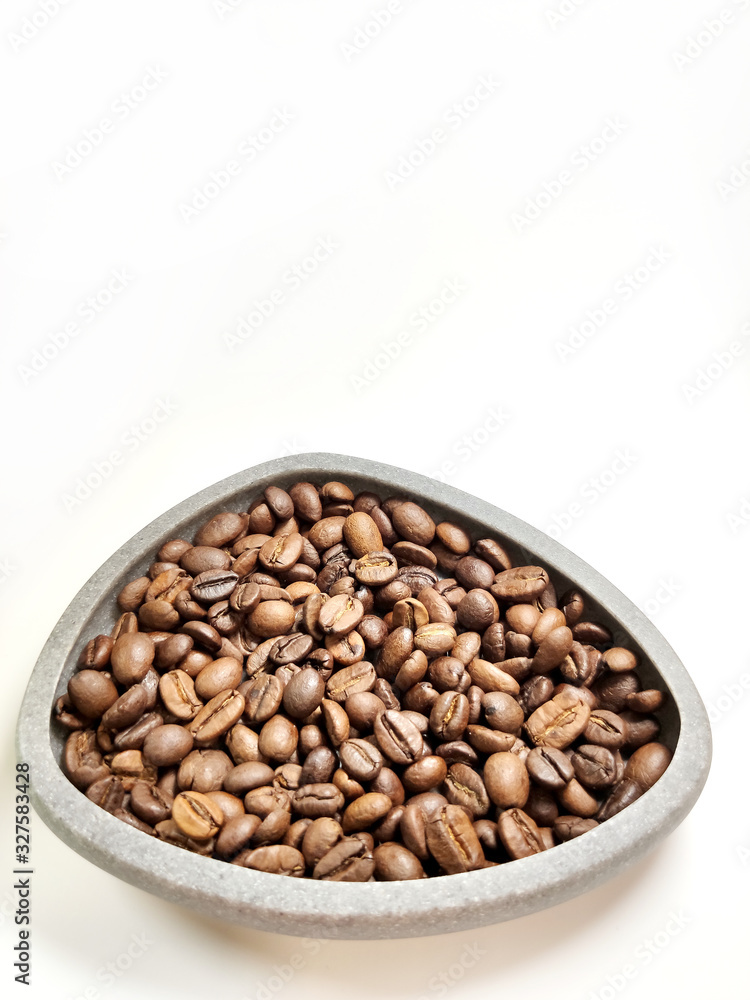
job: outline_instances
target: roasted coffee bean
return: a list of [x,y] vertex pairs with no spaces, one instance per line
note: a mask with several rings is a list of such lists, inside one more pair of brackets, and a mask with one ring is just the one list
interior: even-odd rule
[[97,781],[107,777],[110,773],[110,769],[104,762],[103,757],[97,746],[96,735],[93,730],[73,731],[67,739],[64,752],[63,761],[66,772],[73,782],[79,789],[84,790],[90,785]]
[[515,734],[495,730],[481,725],[468,725],[466,729],[465,736],[470,745],[477,751],[488,754],[509,751],[515,742]]
[[304,833],[301,849],[307,864],[310,868],[314,868],[323,856],[329,851],[342,839],[344,834],[340,823],[330,817],[320,817],[311,820]]
[[512,808],[502,812],[498,820],[498,832],[503,845],[511,858],[518,859],[531,856],[546,849],[540,830],[536,823],[521,808]]
[[523,566],[501,571],[496,574],[490,589],[492,594],[501,600],[510,603],[524,603],[532,601],[539,597],[549,582],[548,574],[544,569],[538,566]]
[[505,692],[495,690],[484,693],[482,703],[485,717],[488,727],[507,733],[519,733],[524,720],[523,710],[513,696]]
[[524,725],[535,746],[543,746],[563,749],[571,744],[585,729],[590,715],[590,708],[573,694],[563,693],[556,696],[536,710]]
[[623,711],[620,716],[626,727],[626,735],[625,748],[632,750],[643,746],[648,743],[656,740],[660,731],[660,723],[653,717],[629,711]]
[[499,752],[488,757],[483,770],[484,783],[488,794],[493,803],[504,809],[524,806],[528,798],[530,788],[529,773],[523,760],[517,755],[511,752]]
[[193,719],[203,707],[203,702],[196,696],[193,679],[185,672],[181,670],[172,670],[162,676],[159,683],[159,692],[163,703],[168,712],[179,720],[187,722]]
[[326,683],[327,698],[339,703],[344,703],[352,694],[372,690],[377,679],[374,667],[368,661],[360,660],[334,672]]
[[338,765],[338,761],[336,755],[329,747],[320,745],[314,748],[306,756],[299,779],[299,785],[323,783],[329,783]]
[[143,743],[143,756],[144,760],[158,767],[167,767],[180,763],[193,748],[193,737],[189,731],[178,725],[169,724],[159,726],[148,734]]
[[372,853],[366,842],[356,836],[343,838],[320,859],[313,871],[313,877],[327,881],[343,881],[366,882],[372,877],[375,865]]
[[430,728],[437,738],[444,742],[454,741],[460,739],[466,728],[469,718],[469,702],[466,695],[453,691],[444,691],[437,698],[431,708],[429,719]]
[[345,801],[344,794],[332,783],[313,783],[300,786],[294,793],[291,801],[293,810],[301,816],[314,819],[320,817],[333,817],[343,809]]
[[373,729],[374,734],[380,748],[385,756],[390,760],[398,764],[410,764],[424,755],[422,737],[414,723],[397,711],[388,710],[376,718]]
[[354,799],[343,813],[342,826],[344,833],[348,834],[367,829],[385,817],[392,807],[391,799],[386,794],[375,792],[369,792]]
[[302,877],[305,872],[305,862],[304,857],[300,851],[292,847],[280,844],[276,844],[257,848],[238,855],[243,867],[258,871],[295,877]]
[[520,694],[520,687],[519,682],[504,670],[501,665],[491,663],[486,660],[476,657],[469,664],[467,669],[473,685],[475,685],[485,692],[498,691],[514,696]]
[[292,721],[280,715],[275,715],[264,724],[259,735],[259,750],[263,756],[275,761],[282,762],[288,761],[295,752],[298,739],[298,730]]
[[274,675],[261,673],[245,687],[242,687],[242,692],[245,699],[244,717],[251,726],[266,722],[275,715],[282,703],[284,688],[282,681]]
[[485,783],[477,772],[467,764],[455,763],[450,766],[445,782],[445,795],[449,802],[463,807],[469,811],[474,819],[482,817],[489,811],[490,801]]
[[575,774],[573,766],[569,758],[560,750],[550,747],[536,747],[531,751],[526,759],[526,766],[530,776],[542,788],[554,791],[558,791],[565,787]]
[[617,776],[617,768],[614,754],[606,748],[601,746],[584,744],[578,747],[570,759],[577,778],[583,785],[590,789],[599,790],[609,788],[615,783]]
[[171,816],[173,796],[169,795],[153,784],[145,781],[136,781],[130,792],[130,807],[135,815],[143,821],[153,827],[158,823],[167,819]]
[[193,736],[196,743],[205,745],[228,731],[239,719],[243,712],[245,705],[245,700],[237,690],[228,689],[219,693],[206,704],[187,725],[187,729]]
[[373,857],[375,864],[375,878],[379,881],[400,881],[421,879],[426,877],[422,864],[414,854],[401,844],[394,841],[388,841],[377,846],[373,852]]
[[209,701],[223,690],[236,688],[240,684],[243,672],[242,663],[231,657],[220,657],[204,667],[196,677],[194,683],[195,694],[205,702]]
[[243,796],[252,789],[273,784],[274,772],[269,765],[256,761],[249,761],[235,766],[226,776],[223,784],[224,790],[234,795]]
[[458,805],[448,804],[442,808],[436,817],[427,821],[425,827],[427,845],[429,852],[445,873],[450,874],[475,870],[481,867],[485,859],[482,849],[471,821],[464,810]]
[[111,813],[122,808],[126,793],[122,780],[116,776],[111,774],[92,783],[86,790],[86,797],[102,808]]
[[324,634],[336,637],[346,636],[356,628],[364,616],[364,609],[360,601],[346,594],[339,594],[332,597],[321,606],[318,617],[318,626]]
[[595,828],[600,824],[595,819],[591,818],[586,819],[578,816],[564,815],[556,818],[554,822],[554,832],[560,841],[565,842],[573,839]]
[[312,667],[308,667],[301,670],[289,681],[284,689],[282,701],[284,709],[289,715],[296,719],[302,719],[307,717],[320,705],[325,693],[325,683],[319,672]]
[[427,755],[405,768],[402,778],[404,788],[409,792],[415,794],[426,792],[438,787],[445,779],[448,772],[448,765],[442,757],[435,755]]
[[177,785],[179,789],[205,792],[221,789],[226,776],[233,768],[232,760],[221,750],[193,750],[181,763],[177,775]]
[[455,643],[456,639],[456,629],[448,623],[436,622],[419,627],[414,635],[414,643],[417,649],[421,650],[429,657],[442,655],[449,652]]
[[342,742],[338,750],[341,762],[345,770],[350,777],[358,781],[371,781],[377,777],[384,764],[384,758],[379,749],[371,743],[365,740],[354,738]]
[[73,706],[84,718],[91,719],[99,718],[118,700],[119,694],[115,685],[108,673],[90,669],[84,669],[73,675],[68,684],[68,695]]
[[629,694],[626,699],[626,707],[628,710],[640,713],[650,713],[658,711],[664,704],[666,699],[664,692],[654,689],[649,689]]

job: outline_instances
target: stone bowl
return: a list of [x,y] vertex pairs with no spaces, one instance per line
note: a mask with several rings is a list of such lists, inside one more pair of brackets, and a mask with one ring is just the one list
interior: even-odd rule
[[[600,885],[654,849],[687,816],[706,782],[711,756],[711,737],[707,713],[693,682],[671,647],[638,608],[602,576],[559,543],[505,511],[450,486],[406,470],[350,456],[310,453],[269,461],[232,476],[188,498],[152,522],[112,555],[75,596],[45,645],[30,677],[17,727],[17,759],[30,765],[32,803],[43,820],[63,841],[94,864],[147,891],[210,916],[272,932],[313,937],[363,939],[407,937],[452,932],[512,919],[565,901]],[[488,869],[416,881],[385,883],[329,883],[257,872],[194,854],[137,832],[90,801],[68,779],[60,767],[64,738],[51,714],[53,703],[66,689],[82,647],[92,635],[109,632],[118,615],[115,597],[126,581],[144,573],[161,544],[170,537],[190,537],[201,523],[223,509],[243,509],[270,484],[288,485],[297,480],[344,480],[355,490],[408,495],[436,518],[459,522],[477,537],[495,536],[523,563],[543,564],[561,593],[572,585],[586,593],[588,609],[612,630],[618,643],[625,643],[641,656],[639,672],[645,686],[665,689],[672,698],[660,714],[663,741],[675,752],[671,764],[655,786],[627,808],[592,831],[538,855]]]

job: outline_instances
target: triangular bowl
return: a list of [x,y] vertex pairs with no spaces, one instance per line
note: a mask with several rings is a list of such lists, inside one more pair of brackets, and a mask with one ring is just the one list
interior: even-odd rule
[[[113,554],[78,593],[60,619],[34,667],[21,708],[17,732],[18,759],[30,765],[32,803],[43,821],[66,843],[94,864],[145,890],[217,918],[285,934],[339,938],[393,938],[443,933],[505,921],[551,906],[599,886],[655,848],[688,814],[705,784],[711,760],[711,736],[706,710],[684,666],[653,624],[617,588],[560,543],[503,510],[446,484],[396,467],[350,456],[311,452],[273,460],[238,473],[190,497],[152,522]],[[87,799],[60,770],[63,736],[51,717],[51,705],[66,688],[85,640],[100,632],[109,632],[118,614],[115,597],[126,581],[144,572],[162,543],[170,537],[189,537],[207,518],[224,509],[242,510],[270,484],[288,485],[297,480],[345,480],[353,489],[411,496],[436,519],[460,522],[477,537],[495,536],[525,562],[537,562],[547,568],[560,593],[572,585],[587,594],[587,609],[640,655],[643,685],[668,691],[672,699],[661,715],[661,739],[675,752],[670,766],[655,786],[623,811],[585,835],[537,855],[484,870],[412,882],[334,883],[284,877],[253,871],[187,852],[134,830]]]

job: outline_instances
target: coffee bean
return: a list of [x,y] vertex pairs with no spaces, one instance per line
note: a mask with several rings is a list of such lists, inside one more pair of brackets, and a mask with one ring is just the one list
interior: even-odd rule
[[153,784],[145,781],[136,781],[130,792],[130,807],[136,816],[152,827],[167,819],[171,816],[173,797],[167,794]]
[[437,738],[445,742],[457,740],[462,736],[469,720],[469,702],[465,694],[449,690],[441,693],[435,701],[430,711],[429,722],[430,728]]
[[578,747],[570,759],[576,776],[583,785],[590,789],[598,790],[610,787],[615,783],[617,776],[617,769],[616,762],[613,752],[604,747],[584,744]]
[[523,566],[501,571],[496,574],[490,589],[492,594],[499,599],[511,603],[526,603],[539,597],[549,582],[548,574],[544,569],[538,566]]
[[490,800],[503,809],[525,806],[530,788],[529,773],[523,760],[513,752],[502,752],[490,755],[484,766],[483,773],[484,781]]
[[304,857],[300,851],[292,847],[279,844],[275,844],[257,848],[239,855],[242,859],[242,866],[253,870],[295,877],[302,877],[305,872],[305,862]]
[[188,724],[187,729],[193,736],[197,744],[207,744],[228,731],[239,719],[243,712],[245,705],[245,700],[237,690],[228,689],[221,692],[209,701],[195,716]]
[[364,841],[355,836],[343,838],[320,859],[313,870],[313,878],[328,881],[343,881],[366,882],[371,878],[374,871],[375,865],[372,852]]
[[342,825],[344,833],[351,833],[368,828],[386,816],[392,806],[390,798],[386,794],[375,792],[368,792],[354,800],[346,809],[343,814]]
[[97,746],[96,735],[93,730],[73,731],[66,741],[63,759],[65,770],[73,782],[79,789],[84,790],[90,785],[110,774],[110,768],[104,763],[102,755]]
[[485,782],[473,768],[463,763],[453,763],[450,768],[445,783],[445,795],[450,803],[461,806],[468,810],[474,819],[482,817],[488,812],[490,805],[490,800]]
[[571,744],[585,729],[590,715],[590,709],[585,703],[572,694],[565,693],[557,695],[534,712],[525,724],[525,728],[535,745],[563,749]]
[[375,876],[378,881],[400,881],[421,879],[426,877],[423,867],[418,858],[410,851],[399,843],[390,841],[377,846],[372,854],[375,864]]
[[442,757],[435,755],[426,755],[404,769],[402,777],[404,788],[411,793],[423,793],[438,787],[446,778],[448,771],[448,765]]
[[472,823],[463,809],[457,805],[448,804],[443,807],[435,818],[427,821],[425,827],[427,845],[429,852],[445,873],[450,874],[475,870],[482,866],[484,855]]
[[212,604],[230,597],[238,584],[239,577],[236,573],[226,569],[215,569],[202,572],[195,577],[190,588],[191,595],[195,601],[204,604]]
[[536,747],[531,751],[526,759],[526,766],[530,776],[541,788],[557,791],[565,787],[574,776],[574,768],[569,758],[560,750],[550,747]]
[[73,675],[68,684],[68,695],[73,706],[82,716],[88,719],[94,719],[103,715],[109,707],[117,701],[119,694],[109,674],[96,670],[84,669]]
[[306,863],[310,868],[314,868],[323,856],[335,846],[343,837],[343,831],[340,823],[330,817],[319,817],[310,821],[304,833],[301,848]]
[[234,689],[240,685],[243,671],[242,663],[231,657],[220,657],[202,669],[195,679],[194,686],[196,695],[205,702],[209,700],[228,688]]
[[376,718],[373,730],[379,746],[385,756],[396,763],[409,765],[423,755],[421,734],[414,724],[399,712],[392,710],[388,710]]
[[365,740],[356,738],[343,741],[339,748],[339,757],[344,768],[349,776],[358,781],[371,781],[376,778],[383,766],[384,762],[383,756],[377,747]]
[[504,848],[513,859],[529,857],[546,849],[544,842],[537,824],[521,808],[512,808],[502,812],[498,820],[498,832]]
[[259,750],[262,755],[272,760],[283,762],[288,761],[296,749],[298,738],[298,730],[292,721],[280,715],[275,715],[265,723],[259,734]]
[[301,786],[292,796],[292,809],[301,816],[314,819],[320,817],[332,817],[343,809],[345,800],[344,795],[334,783],[312,783]]
[[353,694],[365,691],[371,691],[377,679],[373,665],[363,659],[334,672],[326,683],[326,693],[328,698],[336,702],[342,703]]
[[158,767],[167,767],[177,764],[182,761],[193,748],[193,737],[190,732],[181,726],[170,724],[159,726],[147,735],[143,744],[143,756],[146,761]]

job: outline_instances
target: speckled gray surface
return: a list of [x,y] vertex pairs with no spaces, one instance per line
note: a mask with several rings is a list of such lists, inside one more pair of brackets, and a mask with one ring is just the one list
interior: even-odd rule
[[[711,756],[711,736],[706,710],[687,672],[670,646],[644,615],[607,580],[557,542],[501,509],[456,489],[409,471],[354,457],[312,453],[278,459],[241,472],[194,495],[152,522],[116,552],[82,588],[56,625],[32,673],[18,719],[17,758],[30,764],[32,801],[41,818],[67,844],[96,865],[141,888],[215,917],[275,932],[316,937],[385,938],[444,933],[512,919],[561,902],[596,887],[648,853],[682,821],[696,801],[707,778]],[[662,713],[662,739],[674,749],[674,760],[660,781],[639,800],[592,832],[536,856],[482,871],[405,883],[333,884],[253,872],[184,851],[133,830],[91,802],[71,784],[59,767],[63,738],[51,718],[51,707],[74,671],[78,654],[88,637],[109,630],[118,614],[114,597],[126,580],[143,572],[164,539],[190,536],[201,523],[221,509],[242,509],[270,483],[290,484],[298,479],[344,479],[355,488],[408,495],[440,519],[456,520],[478,535],[495,535],[526,560],[540,561],[561,588],[574,584],[590,596],[588,607],[642,658],[641,674],[647,684],[668,689],[674,703]]]

